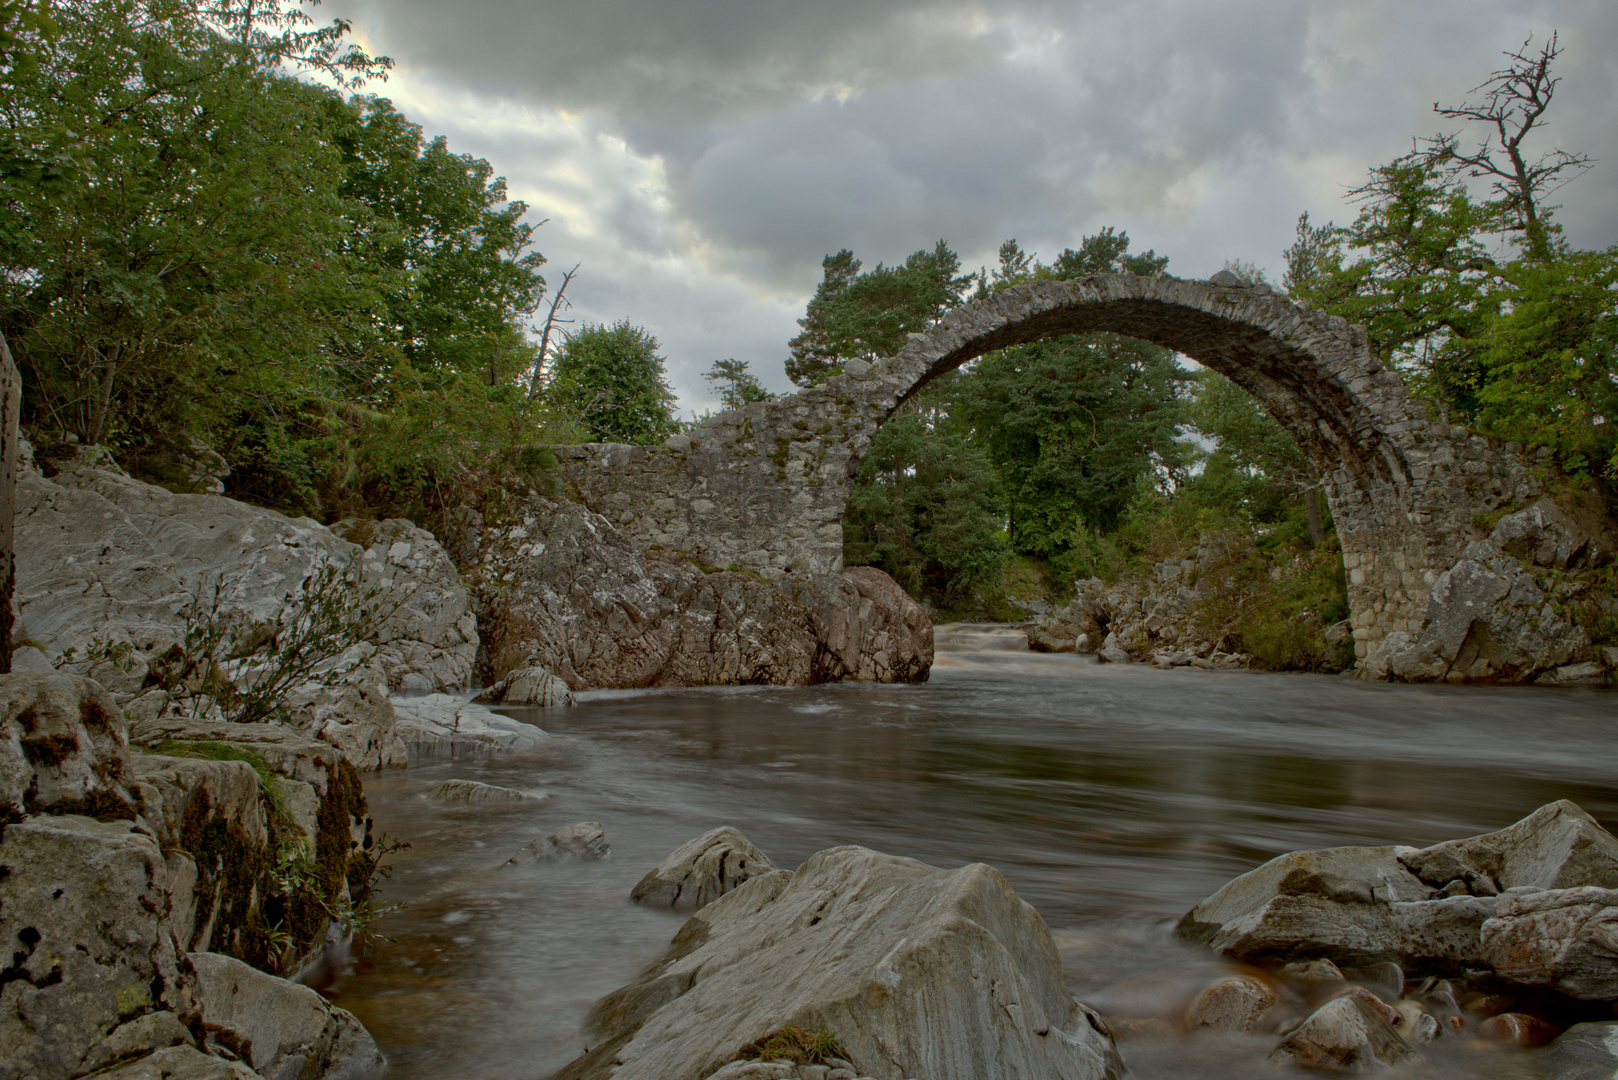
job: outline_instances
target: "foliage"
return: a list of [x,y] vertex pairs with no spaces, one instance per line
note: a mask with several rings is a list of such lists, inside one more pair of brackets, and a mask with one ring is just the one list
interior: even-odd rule
[[411,596],[378,588],[362,589],[357,558],[345,564],[323,560],[296,586],[273,618],[261,624],[229,610],[230,589],[221,576],[210,591],[195,596],[183,612],[184,632],[181,640],[151,664],[150,680],[195,716],[216,705],[230,722],[249,723],[288,719],[284,697],[291,688],[310,683],[324,687],[341,685],[359,662],[344,655],[374,634]]
[[775,395],[764,389],[756,377],[752,374],[747,361],[739,361],[732,358],[716,361],[703,378],[719,389],[723,408],[727,410],[740,409],[753,402],[772,400]]
[[612,325],[586,324],[569,336],[555,359],[550,388],[554,403],[577,416],[595,440],[636,444],[655,444],[678,429],[672,410],[676,399],[666,380],[663,357],[658,354],[659,342],[649,332],[624,320]]
[[951,417],[948,392],[955,382],[947,378],[933,382],[877,431],[853,485],[844,517],[844,561],[850,565],[874,565],[884,570],[912,594],[933,596],[945,604],[958,603],[975,584],[997,572],[1011,552],[1001,531],[1005,512],[993,468],[965,425]]
[[[388,61],[369,57],[346,40],[346,21],[319,26],[295,4],[228,1],[200,5],[91,0],[56,10],[57,36],[39,47],[32,72],[11,71],[3,111],[10,142],[0,146],[0,323],[25,374],[24,424],[47,443],[64,434],[108,445],[134,474],[183,488],[182,460],[202,445],[227,456],[227,494],[328,519],[359,506],[383,513],[415,512],[417,483],[440,491],[555,431],[546,410],[520,393],[537,359],[522,330],[544,287],[523,212],[485,161],[451,153],[376,97],[343,98],[285,74],[314,69],[345,88],[386,73]],[[352,447],[412,440],[428,448],[422,464],[370,463]]]
[[823,260],[823,279],[799,324],[803,331],[789,342],[788,376],[799,386],[812,386],[839,372],[848,359],[873,360],[898,353],[910,333],[924,331],[946,310],[959,304],[976,277],[960,274],[959,258],[941,239],[932,250],[918,250],[898,266],[879,265],[862,273],[861,263],[847,248]]
[[[1361,208],[1350,227],[1312,226],[1301,217],[1298,241],[1289,251],[1287,284],[1294,294],[1367,327],[1379,354],[1452,418],[1499,437],[1553,447],[1563,467],[1576,474],[1618,477],[1618,359],[1614,346],[1618,307],[1618,248],[1579,251],[1565,242],[1545,197],[1590,164],[1588,157],[1555,148],[1534,158],[1528,148],[1551,103],[1558,81],[1550,72],[1559,49],[1554,35],[1545,47],[1507,52],[1508,65],[1471,92],[1482,97],[1453,107],[1434,106],[1439,115],[1482,127],[1484,137],[1469,150],[1458,131],[1422,140],[1410,153],[1373,170],[1368,181],[1352,193]],[[1477,179],[1488,181],[1490,198],[1479,199],[1466,184]]]
[[835,1058],[846,1059],[846,1052],[830,1029],[823,1025],[816,1031],[812,1032],[796,1025],[787,1025],[740,1049],[732,1060],[780,1061],[801,1064],[824,1064]]
[[1338,671],[1353,663],[1352,643],[1328,644],[1322,629],[1348,617],[1346,582],[1339,553],[1331,548],[1302,553],[1291,559],[1266,557],[1255,549],[1232,545],[1229,556],[1206,568],[1198,586],[1205,599],[1195,614],[1201,633],[1227,651],[1249,653],[1252,666],[1269,670]]

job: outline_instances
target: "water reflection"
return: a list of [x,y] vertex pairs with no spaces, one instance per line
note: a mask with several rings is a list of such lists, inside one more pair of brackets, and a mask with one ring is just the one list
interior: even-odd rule
[[[1234,875],[1281,851],[1343,843],[1425,843],[1500,827],[1553,798],[1573,798],[1606,822],[1618,821],[1617,696],[1602,691],[1368,686],[1341,679],[1098,665],[1079,657],[1031,655],[1006,631],[940,628],[940,661],[929,684],[593,694],[574,708],[525,716],[558,736],[541,752],[492,760],[436,763],[367,785],[379,824],[415,845],[400,857],[389,895],[412,905],[387,928],[396,938],[337,982],[331,992],[375,1031],[401,1077],[543,1075],[581,1051],[578,1025],[592,1000],[626,981],[659,952],[679,921],[627,904],[632,884],[676,845],[717,824],[736,824],[781,865],[792,866],[822,847],[853,842],[949,867],[980,860],[996,864],[1057,931],[1074,992],[1114,1009],[1171,998],[1212,968],[1209,958],[1180,948],[1166,935],[1167,924]],[[579,819],[602,821],[615,852],[605,864],[498,870],[498,863],[528,840]],[[549,802],[505,808],[447,809],[426,804],[423,793],[448,776],[547,791]],[[1125,1049],[1136,1076],[1244,1075],[1253,1057],[1239,1052],[1218,1068],[1172,1047]]]

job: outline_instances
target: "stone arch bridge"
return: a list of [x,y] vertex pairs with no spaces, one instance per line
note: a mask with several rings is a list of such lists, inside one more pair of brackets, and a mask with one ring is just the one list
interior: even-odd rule
[[645,545],[677,550],[703,564],[752,570],[764,575],[833,571],[841,567],[843,515],[852,480],[877,428],[928,380],[993,350],[1063,334],[1106,331],[1143,339],[1188,355],[1246,389],[1281,423],[1320,472],[1342,544],[1357,653],[1363,658],[1391,631],[1419,632],[1433,582],[1479,534],[1476,518],[1539,493],[1542,483],[1515,449],[1433,420],[1370,350],[1365,330],[1223,272],[1210,281],[1111,275],[1019,286],[953,309],[932,330],[912,336],[900,353],[871,365],[857,361],[820,387],[721,414],[655,448],[600,444],[557,448],[569,492]]

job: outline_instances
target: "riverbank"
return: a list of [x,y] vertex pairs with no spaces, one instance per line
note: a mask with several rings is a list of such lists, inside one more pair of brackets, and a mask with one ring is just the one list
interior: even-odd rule
[[[628,903],[635,882],[677,846],[720,823],[738,826],[782,867],[835,844],[854,843],[946,868],[989,861],[1053,927],[1070,992],[1110,1016],[1146,1015],[1227,970],[1212,956],[1173,939],[1172,923],[1231,879],[1279,853],[1346,843],[1430,843],[1498,828],[1559,797],[1573,798],[1605,822],[1618,821],[1618,753],[1610,692],[1588,689],[1405,687],[1303,675],[1150,669],[998,647],[1012,635],[941,626],[938,661],[929,684],[593,692],[567,710],[527,713],[554,735],[541,753],[432,762],[367,781],[377,827],[413,839],[385,895],[411,902],[386,928],[398,944],[363,958],[329,992],[365,1020],[405,1080],[459,1068],[495,1079],[540,1076],[581,1052],[580,1024],[597,998],[632,980],[679,929],[681,918]],[[577,820],[601,821],[615,850],[605,862],[494,873],[492,866],[535,837]],[[1124,1058],[1136,1078],[1248,1076],[1256,1058],[1240,1047],[1215,1066],[1174,1040],[1162,1045],[1124,1044]],[[549,802],[500,809],[436,808],[423,797],[440,780],[456,776],[549,793]]]

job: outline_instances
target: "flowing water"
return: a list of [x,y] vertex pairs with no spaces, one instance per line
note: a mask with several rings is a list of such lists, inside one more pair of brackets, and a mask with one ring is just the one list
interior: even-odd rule
[[[927,685],[590,692],[572,709],[512,711],[556,736],[538,753],[429,763],[367,782],[377,826],[413,845],[396,856],[386,898],[409,904],[380,927],[395,940],[356,960],[325,990],[373,1031],[399,1080],[450,1077],[524,1080],[546,1076],[586,1048],[581,1022],[594,1000],[632,979],[661,952],[681,918],[630,904],[632,885],[678,845],[719,824],[736,825],[778,865],[792,868],[816,850],[849,842],[951,868],[980,860],[998,867],[1053,928],[1073,994],[1110,1017],[1170,1016],[1221,967],[1208,955],[1172,939],[1172,921],[1231,878],[1284,851],[1341,844],[1428,843],[1500,828],[1555,798],[1572,798],[1610,827],[1618,824],[1618,694],[1604,690],[1390,686],[1331,677],[1118,666],[1027,652],[1022,634],[1004,627],[939,627],[937,664]],[[1122,1044],[1125,1061],[1138,1078],[1274,1076],[1260,1064],[1274,1038],[1202,1038]],[[614,853],[605,862],[496,868],[527,841],[582,819],[602,822]],[[1434,1042],[1413,1076],[1532,1076],[1532,1053],[1479,1051],[1451,1037]],[[451,776],[545,793],[546,801],[506,807],[437,807],[424,795]]]

